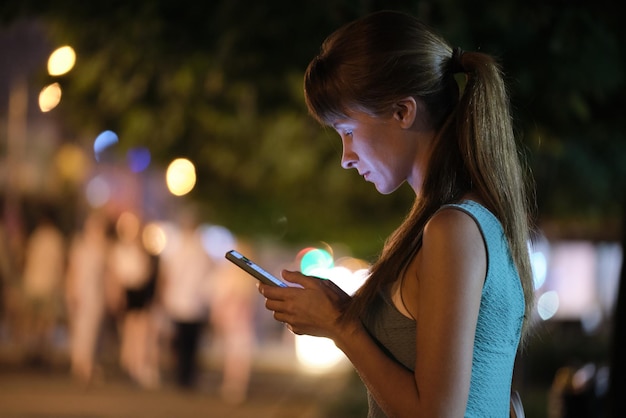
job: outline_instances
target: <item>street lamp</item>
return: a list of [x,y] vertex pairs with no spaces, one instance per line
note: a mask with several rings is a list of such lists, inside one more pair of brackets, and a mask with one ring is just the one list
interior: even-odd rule
[[76,55],[74,49],[70,46],[64,46],[59,48],[52,52],[48,60],[48,73],[52,76],[60,76],[65,74],[70,71],[73,67],[75,63],[76,59]]
[[[53,51],[49,57],[47,66],[49,75],[54,76],[60,76],[69,72],[74,66],[76,59],[76,55],[74,49],[69,46],[63,46]],[[57,81],[43,88],[39,95],[39,107],[42,112],[47,112],[55,108],[60,103],[62,92],[60,84]]]

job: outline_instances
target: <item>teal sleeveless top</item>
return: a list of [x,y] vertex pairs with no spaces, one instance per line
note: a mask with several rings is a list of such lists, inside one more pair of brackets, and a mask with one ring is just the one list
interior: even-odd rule
[[[518,272],[510,254],[509,246],[501,225],[497,218],[483,206],[473,201],[464,201],[458,204],[444,206],[458,209],[470,215],[479,227],[485,243],[487,258],[487,271],[482,293],[474,344],[470,388],[465,418],[478,417],[482,418],[495,417],[509,417],[512,374],[521,334],[522,323],[525,311],[525,300]],[[416,354],[416,322],[400,313],[391,301],[388,291],[380,294],[373,309],[372,321],[364,321],[364,326],[385,352],[410,370],[414,370]],[[385,418],[385,415],[368,392],[369,418]]]

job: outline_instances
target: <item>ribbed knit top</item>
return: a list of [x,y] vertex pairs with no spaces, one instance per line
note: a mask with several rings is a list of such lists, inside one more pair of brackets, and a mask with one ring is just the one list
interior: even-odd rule
[[[501,225],[497,218],[483,206],[470,200],[457,204],[444,206],[458,209],[467,213],[475,220],[481,232],[486,246],[487,262],[487,272],[482,293],[474,344],[469,397],[465,417],[509,417],[511,383],[515,358],[519,344],[525,307],[524,296],[517,270],[510,254],[509,246]],[[404,315],[392,304],[389,292],[381,293],[373,309],[372,321],[364,321],[364,325],[382,348],[391,356],[410,370],[414,370],[416,357],[416,322]],[[367,418],[385,418],[385,415],[368,392],[369,413]]]

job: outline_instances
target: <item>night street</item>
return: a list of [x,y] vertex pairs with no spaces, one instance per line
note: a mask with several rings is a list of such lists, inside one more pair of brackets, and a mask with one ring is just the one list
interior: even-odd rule
[[[199,417],[240,418],[344,418],[348,416],[361,416],[347,410],[362,407],[360,385],[351,385],[351,391],[346,385],[355,378],[345,366],[332,373],[310,373],[298,369],[293,357],[279,349],[257,351],[247,400],[238,406],[223,401],[219,393],[220,371],[216,365],[207,365],[201,372],[197,388],[187,391],[177,388],[168,374],[163,373],[161,388],[151,390],[142,388],[135,384],[114,365],[108,364],[101,373],[101,377],[89,387],[84,387],[72,379],[67,367],[61,362],[54,366],[40,367],[17,364],[4,350],[0,359],[0,418],[121,418],[130,417],[174,418]],[[339,397],[346,397],[345,401],[339,402]],[[281,357],[286,361],[278,362]]]
[[217,383],[217,374],[209,372],[205,374],[199,388],[192,392],[184,392],[170,385],[156,390],[141,389],[122,376],[107,379],[88,388],[81,387],[66,373],[59,371],[48,371],[28,369],[14,369],[0,372],[0,418],[7,418],[119,418],[124,417],[183,418],[187,417],[256,418],[268,417],[277,418],[323,418],[337,416],[327,410],[329,401],[342,389],[346,381],[344,377],[336,377],[263,372],[254,374],[251,384],[249,399],[241,405],[230,405],[221,400],[213,383]]

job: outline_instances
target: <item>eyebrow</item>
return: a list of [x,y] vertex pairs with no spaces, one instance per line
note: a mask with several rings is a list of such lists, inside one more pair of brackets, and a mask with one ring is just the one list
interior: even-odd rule
[[331,125],[332,127],[336,129],[350,124],[349,120],[343,119],[341,119]]

